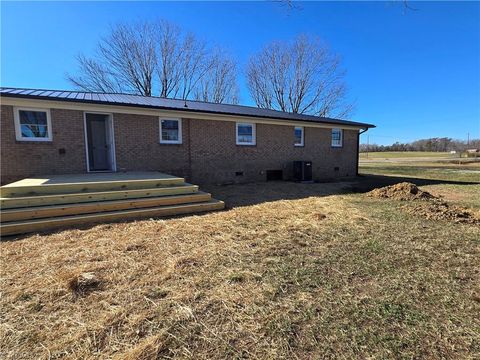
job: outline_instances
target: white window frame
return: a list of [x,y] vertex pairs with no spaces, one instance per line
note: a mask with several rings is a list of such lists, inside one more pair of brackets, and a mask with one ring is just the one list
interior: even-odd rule
[[[236,145],[245,146],[252,146],[256,145],[256,125],[255,123],[241,122],[237,122],[236,125]],[[240,125],[247,125],[252,126],[252,142],[241,142],[239,141],[238,130]]]
[[[168,118],[160,117],[159,120],[159,136],[160,144],[182,144],[182,119],[180,118]],[[162,135],[162,120],[173,121],[177,121],[178,123],[178,140],[163,140]]]
[[[337,128],[332,128],[331,133],[331,146],[334,147],[339,148],[343,147],[343,129]],[[340,133],[340,144],[334,144],[333,133],[335,131],[339,131]]]
[[294,144],[295,147],[304,147],[304,140],[305,128],[302,126],[295,126],[294,129],[294,138],[295,136],[295,132],[297,129],[301,129],[301,142],[299,144],[295,143]]
[[[18,107],[14,107],[14,118],[16,139],[17,141],[36,142],[51,142],[53,139],[53,133],[52,129],[50,109],[44,108],[34,108]],[[20,119],[20,111],[46,112],[47,125],[48,137],[43,138],[37,137],[23,137],[22,135]]]

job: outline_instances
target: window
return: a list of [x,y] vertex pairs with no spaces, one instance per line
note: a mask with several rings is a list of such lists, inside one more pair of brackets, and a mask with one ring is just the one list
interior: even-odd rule
[[342,147],[343,145],[343,133],[342,129],[332,129],[332,139],[331,146],[334,147]]
[[181,119],[160,119],[160,143],[165,144],[182,144],[182,136]]
[[255,124],[251,123],[237,123],[236,126],[236,144],[239,145],[255,145],[256,141]]
[[304,128],[302,127],[295,127],[294,130],[294,135],[295,139],[294,142],[294,146],[296,146],[300,147],[304,146]]
[[47,109],[17,108],[16,108],[14,112],[16,139],[19,141],[52,141],[52,135],[50,115],[50,111]]

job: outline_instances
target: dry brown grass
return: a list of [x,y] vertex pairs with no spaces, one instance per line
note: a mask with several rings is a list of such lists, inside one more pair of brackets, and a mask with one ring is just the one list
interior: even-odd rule
[[[412,216],[399,209],[400,202],[369,198],[363,195],[310,196],[330,192],[329,185],[284,184],[231,186],[213,193],[220,198],[230,197],[234,205],[234,194],[243,191],[246,203],[260,202],[262,197],[272,201],[211,214],[163,220],[150,220],[96,226],[90,229],[71,230],[2,243],[1,328],[0,357],[5,359],[74,358],[154,359],[159,358],[276,358],[425,358],[472,359],[480,357],[479,227]],[[73,297],[70,280],[83,273],[92,273],[103,284],[79,296]],[[278,200],[282,192],[291,200]]]

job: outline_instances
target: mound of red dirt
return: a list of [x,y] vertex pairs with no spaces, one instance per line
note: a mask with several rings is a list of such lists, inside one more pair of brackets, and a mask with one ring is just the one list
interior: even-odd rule
[[397,184],[380,188],[375,189],[367,193],[368,196],[378,198],[388,198],[392,199],[405,201],[423,199],[432,199],[437,198],[428,192],[420,190],[415,184],[407,182],[403,182]]
[[446,220],[458,223],[476,224],[480,225],[480,215],[469,209],[449,204],[443,201],[435,200],[436,201],[423,202],[409,205],[403,207],[403,210],[410,214],[418,216],[419,215],[425,218],[435,220]]
[[378,198],[385,198],[404,201],[423,200],[428,201],[412,202],[402,207],[403,210],[410,214],[434,220],[443,220],[452,221],[457,223],[480,224],[480,214],[472,210],[455,205],[450,204],[427,192],[419,189],[414,183],[403,182],[397,184],[375,189],[367,193],[368,196]]

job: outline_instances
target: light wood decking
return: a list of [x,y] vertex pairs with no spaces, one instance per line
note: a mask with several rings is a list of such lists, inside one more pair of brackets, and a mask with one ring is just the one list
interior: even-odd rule
[[2,209],[0,230],[2,236],[31,232],[49,230],[54,228],[145,217],[170,216],[189,213],[223,209],[225,203],[211,198],[210,194],[198,191],[198,186],[186,183],[181,178],[157,172],[134,172],[126,173],[59,175],[25,179],[0,187],[0,202]]

